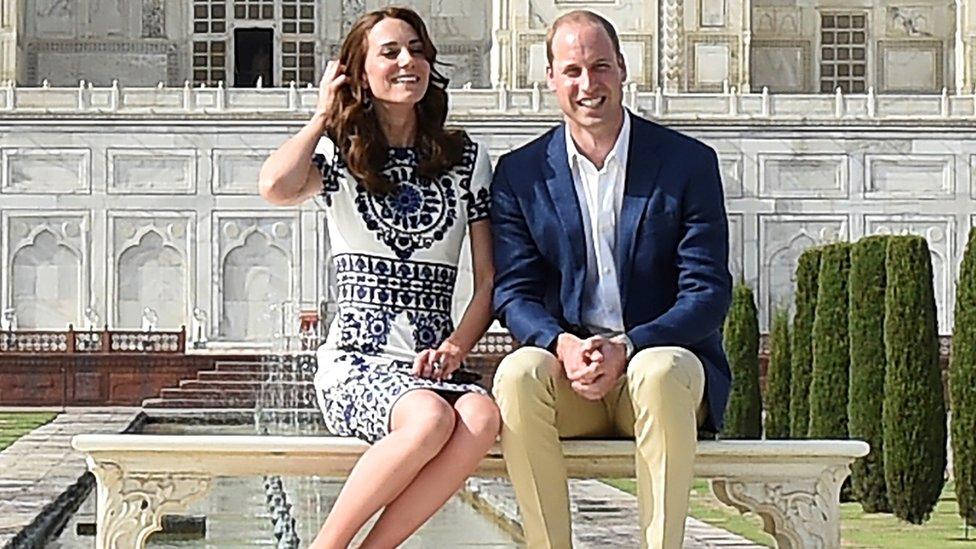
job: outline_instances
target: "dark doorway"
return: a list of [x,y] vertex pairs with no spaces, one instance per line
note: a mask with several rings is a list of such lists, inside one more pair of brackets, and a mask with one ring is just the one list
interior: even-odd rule
[[273,75],[274,71],[273,62],[273,29],[236,29],[234,33],[234,52],[235,56],[234,79],[235,87],[256,87],[257,80],[260,76],[264,87],[274,87]]

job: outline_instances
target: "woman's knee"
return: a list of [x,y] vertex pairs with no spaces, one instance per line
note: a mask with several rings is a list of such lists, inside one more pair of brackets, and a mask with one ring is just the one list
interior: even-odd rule
[[418,447],[428,449],[435,453],[441,449],[450,437],[455,427],[456,419],[454,410],[449,403],[432,391],[422,390],[414,390],[401,397],[394,407],[392,426],[393,430],[400,431],[408,435],[410,441]]
[[557,358],[547,350],[535,347],[523,347],[506,356],[501,362],[494,376],[493,391],[496,397],[516,396],[527,388],[549,383],[557,372],[559,365]]
[[498,407],[488,396],[474,393],[462,396],[456,403],[454,407],[457,413],[458,419],[456,428],[464,428],[477,439],[489,446],[495,441],[500,431],[501,421]]

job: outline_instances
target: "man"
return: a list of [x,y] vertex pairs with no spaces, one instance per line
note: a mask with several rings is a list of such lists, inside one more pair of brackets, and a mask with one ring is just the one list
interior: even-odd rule
[[716,154],[704,144],[631,114],[621,106],[626,69],[615,30],[604,18],[587,11],[573,11],[557,19],[547,35],[548,84],[557,97],[566,122],[531,143],[500,158],[492,187],[496,275],[493,305],[522,348],[502,360],[493,387],[503,418],[502,447],[522,514],[528,547],[571,547],[569,501],[560,438],[621,436],[634,437],[642,546],[680,548],[693,473],[697,428],[719,430],[732,378],[721,344],[720,329],[729,305],[731,280],[727,267],[728,231]]

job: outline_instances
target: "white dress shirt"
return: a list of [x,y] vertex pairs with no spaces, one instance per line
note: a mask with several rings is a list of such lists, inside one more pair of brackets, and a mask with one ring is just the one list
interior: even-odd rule
[[[565,133],[569,165],[580,206],[585,235],[586,257],[586,272],[583,296],[582,323],[591,333],[605,335],[616,336],[624,333],[624,326],[620,292],[614,255],[617,220],[623,202],[631,127],[630,115],[625,108],[623,124],[613,147],[599,169],[579,151],[567,126]],[[624,336],[617,340],[626,344],[629,351],[633,350],[629,340]]]

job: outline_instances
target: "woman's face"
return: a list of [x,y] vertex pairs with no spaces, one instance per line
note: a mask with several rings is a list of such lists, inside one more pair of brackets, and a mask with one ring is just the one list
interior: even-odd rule
[[367,50],[365,64],[365,79],[374,101],[392,104],[415,104],[423,98],[427,90],[430,73],[430,65],[423,52],[424,45],[414,28],[405,21],[388,17],[375,24],[367,36]]

